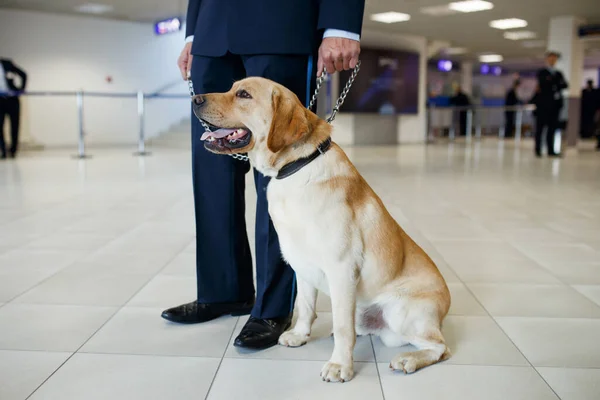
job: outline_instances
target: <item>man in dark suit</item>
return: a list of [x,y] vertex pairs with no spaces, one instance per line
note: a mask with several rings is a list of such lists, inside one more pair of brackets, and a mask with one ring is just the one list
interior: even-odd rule
[[[352,69],[358,61],[364,5],[364,0],[227,0],[189,0],[187,20],[187,41],[178,63],[184,79],[190,70],[196,93],[227,92],[233,82],[248,76],[258,76],[271,79],[291,89],[305,103],[311,94],[315,76],[325,68],[330,72]],[[267,178],[254,170],[254,178],[257,194],[256,231],[256,297],[253,281],[252,263],[246,230],[244,197],[245,175],[250,169],[248,163],[206,151],[200,139],[204,130],[196,118],[192,116],[192,167],[196,218],[197,300],[165,311],[161,315],[168,320],[181,323],[201,323],[226,314],[237,315],[252,314],[234,342],[235,346],[258,349],[273,346],[290,324],[295,294],[295,280],[293,270],[282,260],[277,235],[269,217],[266,194]],[[315,64],[313,57],[318,48],[318,59]]]
[[[20,108],[19,93],[25,90],[27,79],[26,73],[15,65],[11,60],[5,59],[0,59],[0,159],[6,159],[7,153],[4,135],[4,120],[7,115],[10,119],[11,147],[8,152],[8,156],[15,158],[18,150],[20,114]],[[16,76],[20,76],[20,84],[15,80]]]
[[559,57],[559,53],[552,51],[546,52],[546,66],[537,72],[537,76],[539,92],[536,103],[537,109],[536,118],[535,153],[537,157],[541,157],[542,139],[544,129],[546,129],[546,139],[548,156],[553,157],[558,157],[561,155],[554,152],[554,140],[555,132],[559,126],[559,115],[564,103],[562,92],[568,85],[561,72],[556,69],[555,65]]
[[600,91],[593,86],[593,80],[587,80],[587,86],[582,90],[581,99],[581,112],[580,133],[582,138],[585,138],[594,136],[596,132],[595,120],[596,114],[600,108]]
[[462,136],[466,136],[467,130],[467,110],[463,109],[472,105],[466,93],[462,90],[461,86],[457,85],[455,90],[455,94],[450,100],[450,104],[454,107],[464,108],[458,112],[459,118],[459,134]]
[[[511,88],[507,93],[505,100],[505,107],[515,107],[521,103],[517,95],[517,91],[520,85],[520,80],[516,79],[513,84]],[[515,117],[516,113],[514,109],[515,108],[505,111],[505,137],[511,137],[514,135],[515,127]]]

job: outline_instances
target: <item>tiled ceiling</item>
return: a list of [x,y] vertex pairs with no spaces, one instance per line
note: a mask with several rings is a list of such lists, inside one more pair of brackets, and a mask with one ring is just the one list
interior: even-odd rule
[[[529,49],[523,47],[520,41],[512,41],[503,38],[503,31],[490,28],[488,24],[490,20],[514,17],[525,19],[529,24],[526,29],[535,32],[539,39],[545,39],[548,31],[548,22],[551,17],[566,15],[575,15],[591,23],[600,22],[600,0],[491,0],[495,7],[491,10],[466,14],[462,13],[437,17],[424,14],[419,10],[424,7],[445,6],[449,0],[367,0],[364,25],[366,29],[394,33],[404,33],[425,36],[429,38],[448,41],[454,46],[468,48],[469,54],[465,57],[472,58],[482,52],[493,52],[502,54],[507,59],[525,60],[538,57],[545,51],[544,47]],[[113,6],[113,10],[102,17],[145,22],[150,22],[171,16],[184,15],[187,7],[187,0],[4,0],[0,0],[0,7],[23,9],[75,14],[75,7],[90,2]],[[368,18],[372,13],[393,11],[411,14],[411,19],[406,22],[387,24],[373,22]],[[587,44],[589,55],[600,59],[600,41]]]

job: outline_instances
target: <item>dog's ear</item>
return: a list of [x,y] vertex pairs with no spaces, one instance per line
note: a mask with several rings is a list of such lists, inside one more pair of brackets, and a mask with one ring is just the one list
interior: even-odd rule
[[289,146],[299,141],[309,133],[311,128],[307,111],[300,103],[297,99],[284,93],[277,89],[275,89],[272,94],[273,117],[269,133],[267,139],[267,147],[271,152],[276,153]]

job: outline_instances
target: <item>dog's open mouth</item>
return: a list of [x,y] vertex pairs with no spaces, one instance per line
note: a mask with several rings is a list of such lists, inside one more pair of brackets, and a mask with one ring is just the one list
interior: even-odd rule
[[236,128],[232,129],[226,128],[221,128],[210,132],[206,132],[202,135],[201,139],[204,143],[205,148],[214,151],[230,151],[240,149],[246,147],[250,142],[252,135],[251,131],[246,128]]

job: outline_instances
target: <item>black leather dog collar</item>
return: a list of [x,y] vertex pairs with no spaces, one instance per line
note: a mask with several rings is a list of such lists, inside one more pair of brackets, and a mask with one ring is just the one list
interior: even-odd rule
[[331,146],[332,142],[330,136],[328,139],[321,143],[313,153],[308,156],[294,161],[282,167],[278,173],[275,179],[283,179],[292,175],[297,172],[304,167],[329,150]]

